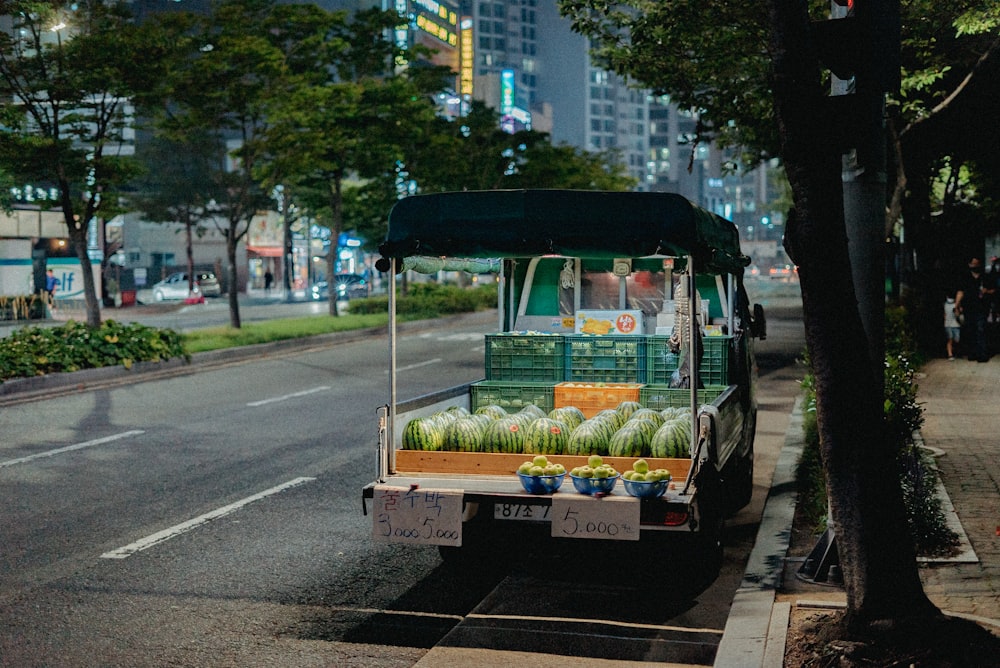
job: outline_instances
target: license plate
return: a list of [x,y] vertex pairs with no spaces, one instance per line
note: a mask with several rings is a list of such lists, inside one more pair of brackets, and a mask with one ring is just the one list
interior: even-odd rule
[[541,521],[545,522],[550,521],[550,511],[551,507],[547,505],[535,505],[511,503],[494,503],[494,519],[499,520],[524,521]]

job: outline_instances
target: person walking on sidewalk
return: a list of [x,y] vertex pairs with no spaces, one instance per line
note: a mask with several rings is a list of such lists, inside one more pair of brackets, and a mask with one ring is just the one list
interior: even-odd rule
[[946,349],[948,360],[954,360],[957,345],[960,343],[961,337],[960,335],[961,325],[958,318],[956,304],[954,295],[948,295],[945,300],[944,309],[944,327],[946,339]]
[[964,318],[965,337],[968,347],[969,360],[975,360],[979,362],[987,362],[989,358],[987,347],[987,333],[986,329],[989,306],[995,292],[995,282],[984,274],[982,262],[979,258],[975,257],[970,260],[968,267],[969,271],[961,280],[956,295],[956,313]]

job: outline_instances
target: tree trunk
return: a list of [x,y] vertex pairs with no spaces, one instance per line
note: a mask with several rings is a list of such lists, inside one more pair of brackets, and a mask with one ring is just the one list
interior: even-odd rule
[[185,222],[185,245],[188,277],[189,281],[189,293],[193,291],[195,280],[193,256],[193,230],[194,224],[188,216]]
[[882,385],[883,361],[869,358],[869,343],[859,311],[851,267],[844,213],[840,150],[832,140],[816,55],[811,42],[807,3],[800,0],[773,0],[771,6],[775,101],[782,140],[782,155],[793,193],[794,207],[788,218],[785,246],[799,270],[807,348],[816,380],[817,414],[822,459],[847,597],[847,628],[859,632],[878,620],[897,620],[911,616],[939,614],[924,594],[917,570],[914,546],[909,535],[894,451],[884,434]]
[[342,176],[338,175],[332,179],[330,186],[331,226],[330,250],[327,257],[327,262],[329,305],[329,314],[335,317],[339,315],[337,302],[335,272],[338,248],[339,235],[343,230],[343,209]]
[[238,221],[230,220],[228,229],[225,235],[226,240],[227,262],[226,268],[228,288],[228,297],[230,316],[230,326],[235,329],[241,328],[241,322],[238,299],[237,247],[239,236],[237,235]]
[[71,243],[77,255],[81,269],[81,278],[83,282],[83,290],[85,299],[86,319],[87,325],[98,329],[101,325],[101,315],[100,304],[97,295],[92,265],[88,252],[87,226],[83,224],[78,227],[71,211],[66,220]]

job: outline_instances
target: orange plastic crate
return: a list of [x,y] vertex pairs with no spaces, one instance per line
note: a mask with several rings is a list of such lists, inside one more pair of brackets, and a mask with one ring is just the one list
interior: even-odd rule
[[602,410],[609,409],[615,409],[622,401],[638,401],[640,389],[643,385],[639,383],[585,383],[565,382],[554,385],[554,407],[574,406],[582,411],[587,418],[592,417]]

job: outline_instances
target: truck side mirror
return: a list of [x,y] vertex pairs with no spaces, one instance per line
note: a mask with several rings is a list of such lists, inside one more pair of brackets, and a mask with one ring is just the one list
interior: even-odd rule
[[765,340],[767,335],[766,318],[762,304],[753,304],[753,316],[751,322],[751,330],[752,336],[761,340]]

